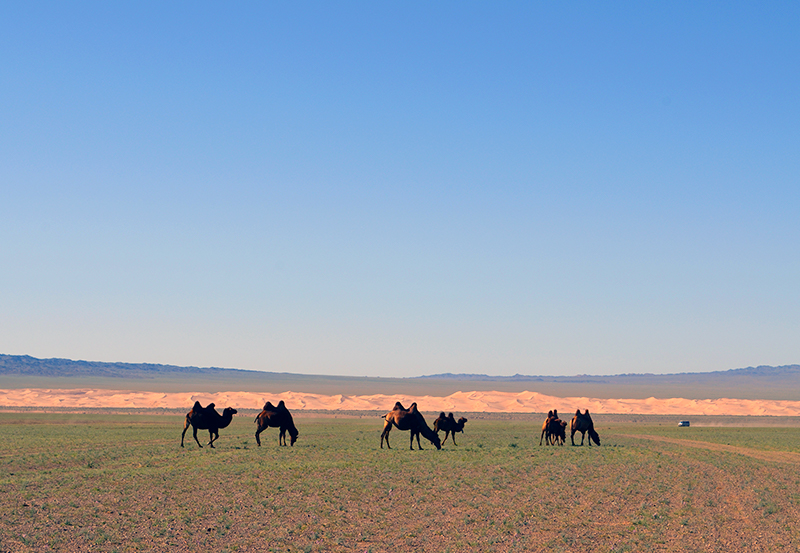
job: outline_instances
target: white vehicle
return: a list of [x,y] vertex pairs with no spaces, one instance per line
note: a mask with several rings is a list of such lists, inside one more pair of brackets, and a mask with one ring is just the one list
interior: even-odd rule
[[684,421],[679,421],[678,426],[681,427],[689,427],[690,425],[690,421],[686,420],[682,420]]

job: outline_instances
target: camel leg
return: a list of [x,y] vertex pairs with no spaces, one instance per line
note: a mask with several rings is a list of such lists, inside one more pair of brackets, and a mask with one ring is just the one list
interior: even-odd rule
[[571,433],[570,438],[571,436],[571,442],[573,446],[577,445],[574,443],[574,435],[576,431],[575,429],[571,429]]
[[[413,433],[412,436],[412,441],[415,434],[416,438],[418,444],[418,448],[419,450],[423,450],[422,446],[421,448],[420,437],[420,432],[417,431],[414,435]],[[413,450],[413,443],[411,449]]]
[[391,423],[385,421],[385,425],[381,435],[381,448],[383,448],[384,438],[388,449],[391,449],[389,442],[389,434],[391,430]]
[[185,426],[182,433],[181,444],[182,449],[184,446],[184,440],[185,434],[190,425],[190,424],[187,419]]
[[198,446],[201,448],[203,447],[200,443],[197,437],[197,428],[193,426],[193,436]]
[[260,438],[260,433],[262,432],[262,428],[259,426],[256,431],[255,433],[255,437],[258,447],[262,446],[261,445]]
[[455,433],[457,432],[453,431],[452,434],[452,441],[454,445],[458,445],[457,444],[455,440]]
[[284,428],[280,428],[279,435],[279,446],[285,446],[286,444],[286,429]]
[[219,437],[219,433],[214,431],[210,430],[209,431],[209,436],[210,440],[207,444],[212,448],[214,448],[213,442]]

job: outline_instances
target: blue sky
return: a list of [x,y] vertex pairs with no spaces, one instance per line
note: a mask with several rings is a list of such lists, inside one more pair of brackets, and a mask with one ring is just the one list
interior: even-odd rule
[[0,16],[0,353],[106,361],[146,362],[321,374],[409,376],[447,372],[496,374],[601,374],[703,371],[800,362],[800,8],[797,3],[485,3],[460,2],[282,3],[18,3],[3,4]]

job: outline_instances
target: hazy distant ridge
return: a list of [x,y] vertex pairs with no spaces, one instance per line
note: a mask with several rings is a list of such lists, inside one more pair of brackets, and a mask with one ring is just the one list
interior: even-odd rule
[[73,360],[56,358],[46,359],[40,359],[29,356],[19,356],[0,354],[0,375],[10,375],[56,377],[101,377],[124,378],[153,378],[172,373],[205,375],[214,374],[249,373],[255,372],[237,369],[215,368],[183,367],[171,365],[151,364],[116,363]]
[[[772,382],[782,385],[793,385],[800,381],[800,364],[777,366],[760,366],[709,372],[660,374],[640,373],[609,375],[542,376],[517,374],[512,376],[492,376],[484,374],[466,374],[444,373],[409,378],[409,380],[418,379],[450,380],[484,382],[541,382],[641,384],[708,382],[715,379],[723,381],[756,379],[762,383]],[[45,377],[100,377],[123,378],[155,378],[172,374],[223,375],[230,377],[242,376],[255,377],[263,375],[285,375],[290,374],[214,367],[185,367],[170,365],[142,363],[116,363],[73,360],[56,358],[40,359],[25,355],[21,356],[0,354],[0,375],[40,376]],[[309,378],[313,375],[295,375],[299,377]]]
[[611,383],[611,382],[632,384],[645,381],[654,383],[661,382],[678,382],[707,381],[711,379],[736,379],[756,377],[762,379],[770,380],[777,379],[784,383],[787,377],[796,378],[800,377],[800,365],[794,364],[775,367],[762,365],[763,366],[706,372],[657,374],[647,373],[634,373],[611,375],[542,376],[517,374],[512,376],[493,376],[482,374],[464,374],[446,373],[422,376],[421,379],[450,379],[462,381],[533,382]]

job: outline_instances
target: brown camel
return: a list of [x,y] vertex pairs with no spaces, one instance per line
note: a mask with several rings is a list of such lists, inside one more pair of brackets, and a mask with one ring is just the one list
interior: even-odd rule
[[587,408],[584,414],[581,414],[579,409],[578,409],[571,421],[571,439],[573,447],[574,445],[574,434],[581,431],[582,437],[580,445],[583,445],[586,432],[590,433],[589,434],[588,444],[590,447],[593,440],[600,447],[600,441],[599,436],[595,430],[591,417]]
[[542,444],[543,438],[546,445],[563,445],[565,441],[565,430],[567,423],[558,418],[557,411],[549,411],[547,417],[544,421],[542,427],[542,433],[540,437],[540,447]]
[[561,420],[558,416],[557,410],[548,411],[547,417],[543,423],[542,428],[542,433],[540,437],[540,446],[543,440],[548,445],[554,445],[557,443],[562,446],[565,441],[565,428],[567,423]]
[[551,409],[548,413],[546,418],[543,423],[542,428],[542,432],[540,438],[540,447],[545,437],[547,445],[550,445],[551,440],[550,431],[550,423],[553,418],[553,412]]
[[413,450],[413,440],[416,435],[418,447],[422,451],[419,436],[421,434],[433,444],[437,449],[441,449],[441,444],[439,436],[432,430],[428,426],[422,414],[418,411],[416,402],[412,404],[407,411],[400,402],[397,402],[392,410],[383,416],[384,420],[384,427],[381,436],[381,449],[385,440],[387,447],[391,449],[389,442],[389,434],[393,426],[397,427],[400,430],[410,430],[410,449]]
[[279,436],[279,445],[286,446],[286,435],[287,429],[290,436],[290,445],[293,446],[298,437],[299,433],[294,424],[293,419],[283,400],[281,400],[276,408],[269,401],[265,404],[262,411],[256,418],[257,428],[255,436],[258,446],[261,446],[259,434],[268,427],[276,427],[280,429]]
[[459,432],[463,433],[464,426],[468,419],[464,417],[461,417],[456,421],[452,412],[445,416],[444,412],[440,412],[439,416],[434,422],[433,429],[436,434],[440,431],[445,431],[445,437],[441,444],[444,445],[449,435],[452,434],[452,440],[454,445],[457,445],[455,438],[455,433]]
[[215,409],[215,403],[210,403],[207,407],[203,408],[197,400],[189,413],[187,413],[181,440],[181,447],[184,447],[184,438],[187,430],[191,425],[193,429],[193,436],[199,447],[203,447],[200,443],[197,437],[197,429],[208,429],[210,441],[207,444],[214,449],[213,443],[219,436],[219,429],[226,428],[231,423],[233,415],[237,413],[236,409],[230,407],[226,407],[221,416]]

